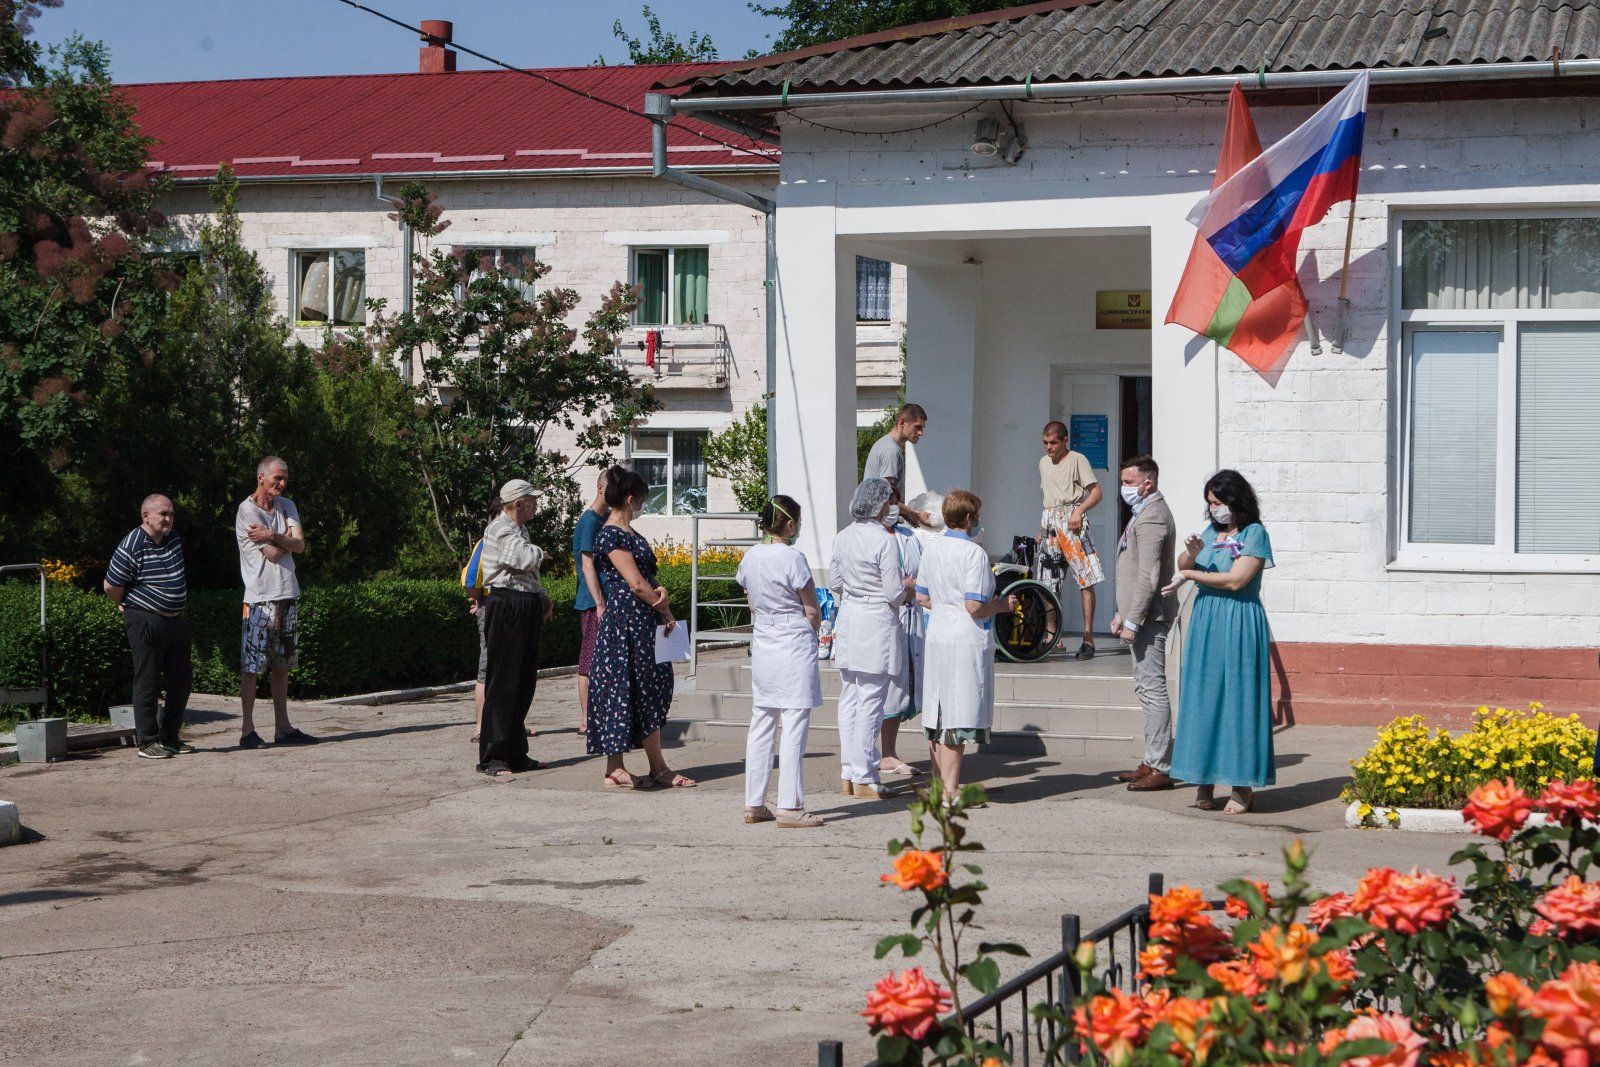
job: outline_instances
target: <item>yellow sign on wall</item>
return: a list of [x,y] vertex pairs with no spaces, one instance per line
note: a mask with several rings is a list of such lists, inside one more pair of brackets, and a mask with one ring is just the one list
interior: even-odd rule
[[1151,291],[1096,291],[1096,329],[1136,329],[1149,330],[1152,324]]

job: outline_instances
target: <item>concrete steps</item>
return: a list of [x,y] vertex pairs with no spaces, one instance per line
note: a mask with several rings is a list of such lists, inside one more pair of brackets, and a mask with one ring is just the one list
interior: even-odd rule
[[[992,743],[985,750],[1028,755],[1087,756],[1117,760],[1139,757],[1142,746],[1142,716],[1124,663],[1085,670],[1058,663],[1047,666],[996,665],[996,701]],[[750,671],[747,659],[729,658],[711,662],[702,661],[691,686],[681,687],[674,698],[673,718],[682,723],[690,738],[725,738],[729,732],[747,728],[751,712]],[[825,663],[822,673],[824,704],[813,712],[810,728],[815,732],[836,733],[839,671]],[[911,723],[907,729],[920,731],[920,719]]]

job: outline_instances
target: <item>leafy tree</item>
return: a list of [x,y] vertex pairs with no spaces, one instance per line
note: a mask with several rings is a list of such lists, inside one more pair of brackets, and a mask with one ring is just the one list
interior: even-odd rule
[[769,500],[767,477],[767,406],[762,402],[747,409],[743,415],[724,430],[708,439],[705,451],[708,472],[713,476],[730,480],[740,510],[757,513]]
[[[367,328],[354,331],[340,349],[365,359],[415,353],[420,357],[421,380],[413,422],[406,432],[425,487],[429,521],[445,551],[460,559],[483,530],[486,512],[500,484],[514,477],[525,477],[541,490],[541,510],[532,523],[536,539],[548,548],[565,544],[580,501],[575,473],[584,466],[607,461],[629,427],[656,406],[652,395],[617,358],[617,336],[637,302],[636,292],[618,281],[588,318],[581,335],[565,322],[581,300],[574,289],[534,289],[549,268],[529,257],[518,263],[496,263],[488,250],[461,248],[424,250],[415,256],[413,308],[397,315],[385,314],[383,301],[369,302],[375,317]],[[433,196],[420,181],[402,186],[397,215],[426,239],[448,227]],[[556,446],[558,435],[573,442],[570,452]]]
[[661,19],[645,4],[642,10],[649,36],[645,39],[630,35],[619,18],[613,23],[613,36],[627,45],[629,64],[695,63],[716,61],[720,56],[710,35],[692,31],[684,38],[662,29]]
[[773,42],[773,51],[788,51],[901,26],[1018,6],[1032,0],[786,0],[778,4],[749,3],[750,9],[760,14],[784,20],[788,27]]
[[162,184],[146,171],[147,142],[135,129],[131,107],[111,85],[105,49],[78,37],[46,54],[29,36],[28,22],[40,5],[0,0],[0,173],[0,546],[8,554],[38,555],[40,542],[54,533],[74,538],[80,529],[62,517],[119,480],[113,453],[126,446],[112,408],[155,362],[167,288],[175,281],[160,259],[143,253],[140,245],[166,221],[152,206]]

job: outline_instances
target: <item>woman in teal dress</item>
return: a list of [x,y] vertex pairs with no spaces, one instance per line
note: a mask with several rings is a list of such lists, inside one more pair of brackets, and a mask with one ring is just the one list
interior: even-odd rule
[[1201,536],[1190,535],[1179,558],[1173,589],[1184,580],[1195,581],[1198,591],[1185,639],[1177,727],[1170,776],[1199,786],[1195,807],[1216,811],[1215,787],[1220,784],[1233,787],[1224,812],[1239,815],[1252,809],[1255,788],[1275,784],[1269,673],[1270,631],[1259,593],[1264,570],[1273,565],[1270,541],[1260,519],[1258,500],[1249,483],[1235,470],[1220,470],[1205,485],[1209,524]]

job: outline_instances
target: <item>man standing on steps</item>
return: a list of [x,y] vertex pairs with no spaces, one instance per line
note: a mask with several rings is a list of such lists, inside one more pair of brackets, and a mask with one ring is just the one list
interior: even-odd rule
[[899,504],[899,513],[914,526],[928,526],[931,520],[926,513],[910,507],[905,503],[905,463],[904,447],[907,443],[917,444],[925,431],[927,422],[926,412],[919,404],[907,403],[900,408],[890,432],[876,441],[869,451],[861,477],[861,481],[878,478],[888,481],[894,490],[893,500]]
[[288,672],[297,665],[297,600],[300,593],[293,556],[306,550],[306,541],[297,508],[285,495],[288,465],[278,456],[266,456],[258,463],[256,491],[239,504],[236,514],[236,532],[244,589],[241,647],[241,749],[257,749],[267,746],[254,727],[253,714],[258,674],[268,670],[274,710],[276,744],[311,745],[318,740],[292,726],[287,713]]
[[[132,695],[138,756],[160,760],[196,751],[179,737],[192,684],[191,636],[186,617],[186,576],[182,540],[174,530],[174,506],[168,497],[152,493],[141,504],[141,523],[119,543],[111,558],[104,582],[104,591],[122,613],[134,666]],[[165,682],[165,703],[158,713],[158,698]]]
[[1172,582],[1176,541],[1175,521],[1158,487],[1159,469],[1152,457],[1143,454],[1123,462],[1120,493],[1134,513],[1120,540],[1116,564],[1117,613],[1111,628],[1132,651],[1134,687],[1143,711],[1145,754],[1138,768],[1117,775],[1133,792],[1171,789],[1175,783],[1169,775],[1173,735],[1171,706],[1166,678],[1166,645],[1170,625],[1177,616],[1177,597],[1160,592]]
[[1043,508],[1040,521],[1039,556],[1062,564],[1080,592],[1084,624],[1082,641],[1075,655],[1080,660],[1092,659],[1095,653],[1093,623],[1096,607],[1095,585],[1103,581],[1102,563],[1093,541],[1087,515],[1102,499],[1102,492],[1087,458],[1082,453],[1069,450],[1067,426],[1059,421],[1050,421],[1042,430],[1043,452],[1039,464]]

